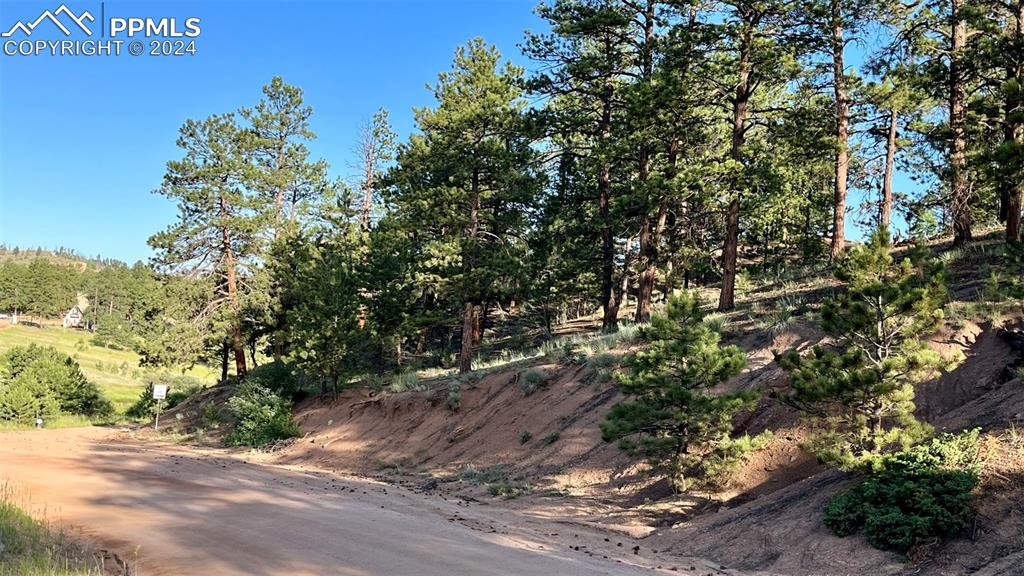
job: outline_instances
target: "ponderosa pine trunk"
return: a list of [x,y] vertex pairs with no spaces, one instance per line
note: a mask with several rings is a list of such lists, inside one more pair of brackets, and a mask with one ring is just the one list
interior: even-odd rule
[[970,194],[966,178],[966,138],[965,134],[966,112],[965,103],[966,99],[964,54],[967,36],[967,26],[963,12],[965,0],[951,0],[951,12],[952,26],[949,71],[949,99],[948,103],[950,139],[950,206],[954,235],[953,245],[960,245],[972,239],[972,221],[970,207]]
[[[749,21],[741,33],[736,85],[733,102],[733,120],[730,156],[741,166],[744,159],[745,134],[750,94],[750,77],[751,73],[750,54],[753,30],[753,24]],[[741,174],[734,178],[733,190],[727,210],[725,236],[722,254],[722,287],[718,307],[719,312],[731,310],[735,305],[735,284],[737,269],[741,184],[743,179]]]
[[222,344],[221,357],[221,377],[220,382],[222,383],[227,381],[229,369],[229,365],[230,347],[226,341]]
[[[1007,50],[1006,84],[1018,87],[1006,91],[1004,110],[1005,117],[1004,126],[1006,143],[1014,150],[1020,150],[1024,143],[1024,123],[1020,120],[1022,101],[1019,90],[1024,79],[1024,65],[1018,50]],[[1003,188],[1001,195],[1000,217],[1005,223],[1005,234],[1007,242],[1014,243],[1021,241],[1022,184],[1015,173],[1008,178],[1003,178]],[[1024,41],[1024,0],[1018,0],[1015,6],[1014,14],[1015,24],[1013,32],[1015,45],[1019,47]]]
[[634,256],[632,250],[632,239],[627,239],[625,247],[623,267],[619,290],[619,296],[618,301],[621,307],[628,307],[630,278],[630,270],[633,264]]
[[[221,228],[222,238],[221,237],[228,305],[231,311],[231,338],[235,361],[237,375],[241,378],[247,374],[244,342],[239,317],[238,319],[237,275],[235,254],[232,246],[230,230],[225,226]],[[222,194],[220,198],[220,211],[222,218],[226,218],[229,213],[226,200]]]
[[[611,165],[605,157],[601,162],[597,180],[598,204],[601,232],[601,302],[603,310],[602,331],[613,332],[618,329],[618,314],[619,306],[615,296],[614,275],[615,261],[614,236],[610,211],[611,181]],[[612,85],[607,83],[601,98],[602,109],[599,129],[602,143],[606,145],[611,135],[612,97]]]
[[[470,295],[465,301],[462,316],[461,346],[459,360],[459,373],[469,372],[472,368],[472,358],[474,346],[474,338],[478,325],[478,311],[479,303],[474,295]],[[465,233],[471,245],[476,241],[479,231],[480,191],[480,170],[477,166],[473,172],[471,182],[470,212],[469,219]],[[467,276],[474,270],[474,263],[471,255],[463,254],[463,271]]]
[[842,24],[841,0],[832,0],[832,17],[833,23],[831,48],[833,57],[833,83],[837,123],[836,128],[836,143],[837,147],[835,156],[833,212],[833,229],[830,256],[833,260],[839,256],[845,245],[845,212],[847,193],[849,160],[848,129],[849,104],[846,86],[844,54],[844,34]]
[[892,185],[896,147],[898,114],[896,110],[892,109],[889,116],[887,140],[886,143],[886,158],[883,179],[882,195],[880,207],[880,214],[879,221],[882,226],[889,227],[891,223],[891,217],[893,201],[893,192]]
[[464,303],[462,318],[462,330],[461,345],[459,361],[459,373],[465,373],[472,370],[473,335],[477,322],[477,305],[470,301]]
[[[641,216],[638,253],[639,269],[637,304],[635,315],[636,323],[649,321],[652,294],[657,275],[657,246],[656,231],[652,230],[651,216],[646,202],[644,202]],[[649,83],[653,76],[655,5],[654,0],[648,0],[644,11],[644,36],[641,57],[641,81]],[[644,199],[649,198],[650,192],[646,188],[650,173],[650,164],[651,150],[645,141],[640,147],[638,158],[638,181],[643,190]],[[666,201],[662,199],[659,203],[659,208]]]

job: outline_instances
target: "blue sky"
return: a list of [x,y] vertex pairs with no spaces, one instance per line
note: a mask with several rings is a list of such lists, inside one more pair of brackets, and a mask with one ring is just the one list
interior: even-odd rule
[[[517,48],[525,29],[542,30],[546,25],[533,14],[534,0],[439,1],[431,0],[284,2],[236,1],[175,2],[132,2],[113,0],[102,3],[106,17],[201,18],[196,56],[0,56],[0,244],[25,247],[68,247],[88,256],[100,255],[130,262],[150,257],[146,239],[175,220],[175,205],[151,192],[159,186],[166,161],[181,156],[174,142],[182,121],[230,111],[259,101],[261,87],[275,75],[303,88],[315,112],[312,124],[319,137],[310,146],[314,156],[329,160],[333,176],[349,176],[358,127],[380,107],[389,108],[394,128],[402,138],[413,128],[412,108],[432,103],[425,85],[450,66],[454,48],[477,35],[498,46],[505,56],[528,68]],[[0,29],[5,31],[18,20],[34,20],[44,9],[56,10],[61,1],[27,2],[0,0]],[[66,3],[76,15],[88,9],[100,22],[99,0]],[[36,33],[57,39],[65,37],[49,23],[44,23]],[[860,235],[848,221],[848,235]]]
[[[380,107],[388,107],[395,130],[404,137],[413,127],[412,108],[432,103],[432,95],[424,87],[450,66],[455,47],[475,36],[482,36],[515,62],[524,63],[516,48],[527,28],[538,30],[544,25],[532,12],[533,0],[439,2],[422,0],[363,2],[105,2],[106,16],[201,17],[202,32],[197,42],[198,55],[172,57],[0,56],[0,244],[50,248],[62,245],[89,256],[99,254],[132,262],[150,256],[146,238],[174,221],[175,206],[152,191],[159,186],[166,161],[180,156],[174,142],[182,121],[256,104],[262,86],[275,75],[303,88],[315,112],[312,124],[319,137],[310,147],[314,155],[331,161],[333,175],[348,176],[358,127]],[[5,31],[17,20],[34,19],[45,9],[55,9],[61,2],[0,2],[0,27]],[[99,2],[66,2],[76,14],[87,9],[99,19]]]

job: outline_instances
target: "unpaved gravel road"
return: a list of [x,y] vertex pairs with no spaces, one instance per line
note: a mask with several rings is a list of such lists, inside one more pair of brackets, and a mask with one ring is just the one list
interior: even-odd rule
[[483,503],[456,502],[368,480],[245,461],[245,455],[139,442],[116,430],[96,428],[0,433],[0,484],[8,483],[33,512],[44,511],[47,518],[79,530],[128,561],[140,576],[179,575],[438,575],[555,575],[725,574],[702,562],[659,555],[643,549],[633,555],[634,542],[626,537],[515,513]]

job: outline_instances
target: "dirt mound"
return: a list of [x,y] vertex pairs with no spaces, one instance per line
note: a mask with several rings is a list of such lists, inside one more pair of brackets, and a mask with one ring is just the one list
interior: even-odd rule
[[596,484],[608,484],[627,472],[631,464],[614,446],[601,442],[599,424],[607,408],[618,399],[618,392],[610,382],[596,382],[594,373],[587,367],[549,364],[534,367],[545,372],[547,381],[530,394],[521,370],[497,372],[460,387],[458,405],[454,410],[447,407],[448,385],[439,383],[424,391],[368,397],[365,390],[349,390],[334,398],[322,397],[309,400],[297,406],[297,419],[305,436],[279,455],[283,463],[309,462],[324,467],[341,466],[367,473],[398,467],[408,470],[431,470],[437,473],[454,473],[464,466],[485,467],[503,465],[511,474],[543,482],[546,488],[585,493]]
[[878,575],[897,573],[902,565],[893,555],[870,548],[859,538],[837,538],[821,525],[820,513],[829,498],[850,485],[850,478],[835,472],[825,472],[778,490],[769,498],[761,498],[734,508],[723,508],[713,513],[649,537],[650,545],[658,549],[669,549],[675,553],[685,550],[741,570],[762,570],[793,576],[810,576],[866,574]]
[[[235,384],[231,381],[201,390],[174,407],[163,412],[160,418],[160,427],[162,431],[171,431],[175,433],[192,435],[192,440],[197,443],[214,446],[218,445],[229,427],[231,416],[226,406],[235,389]],[[152,427],[148,425],[139,431],[143,433]]]
[[1014,333],[988,324],[982,325],[966,322],[956,330],[945,329],[930,340],[930,346],[935,349],[946,359],[955,362],[955,367],[945,372],[935,379],[921,384],[916,389],[917,416],[932,423],[941,420],[945,415],[966,403],[977,399],[1000,386],[1005,379],[1005,369],[1016,364],[1023,351],[1014,347],[1011,339],[1006,336]]

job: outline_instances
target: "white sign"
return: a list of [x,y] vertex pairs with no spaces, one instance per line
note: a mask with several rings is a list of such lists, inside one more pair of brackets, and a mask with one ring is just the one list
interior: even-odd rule
[[153,398],[157,400],[162,400],[166,398],[167,393],[168,389],[168,385],[160,384],[153,384]]

